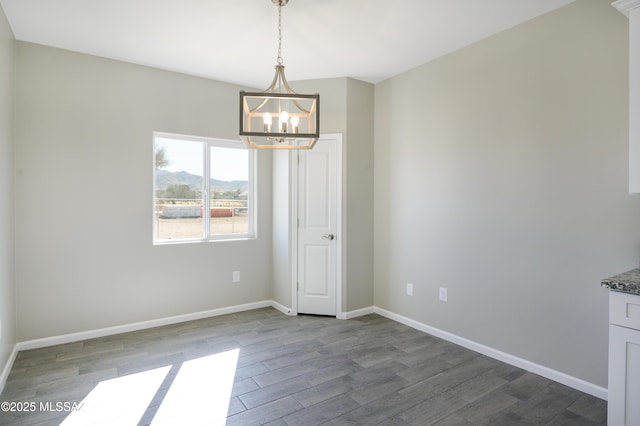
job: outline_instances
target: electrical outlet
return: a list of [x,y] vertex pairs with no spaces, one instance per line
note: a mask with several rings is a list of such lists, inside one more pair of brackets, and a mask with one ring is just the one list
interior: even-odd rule
[[413,296],[413,284],[411,283],[407,283],[406,286],[406,294],[409,296]]
[[233,282],[235,283],[240,282],[240,271],[233,271]]
[[441,287],[439,289],[439,300],[443,302],[447,302],[448,300],[448,295],[447,288]]

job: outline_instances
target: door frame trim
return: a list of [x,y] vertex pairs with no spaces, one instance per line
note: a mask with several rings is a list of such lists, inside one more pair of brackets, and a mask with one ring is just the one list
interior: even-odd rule
[[[336,178],[336,236],[336,318],[345,319],[342,300],[343,296],[343,250],[345,239],[343,222],[343,135],[339,133],[320,134],[320,140],[332,140],[336,145],[336,168],[338,172]],[[289,197],[291,201],[290,206],[290,244],[291,286],[292,315],[298,315],[298,293],[297,288],[298,266],[298,202],[299,178],[298,174],[299,152],[294,150],[290,159],[290,192]]]

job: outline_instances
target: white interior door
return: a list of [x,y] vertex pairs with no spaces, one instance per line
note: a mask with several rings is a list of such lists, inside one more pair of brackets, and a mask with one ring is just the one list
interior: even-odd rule
[[321,138],[311,150],[300,152],[298,166],[298,240],[297,297],[298,313],[336,316],[337,312],[337,294],[340,264],[339,259],[341,239],[339,221],[340,196],[341,146],[337,138]]

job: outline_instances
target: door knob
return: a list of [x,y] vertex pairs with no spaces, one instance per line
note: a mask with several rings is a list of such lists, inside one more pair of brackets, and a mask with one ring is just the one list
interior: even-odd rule
[[322,236],[322,238],[330,240],[334,240],[335,238],[334,234],[326,234]]

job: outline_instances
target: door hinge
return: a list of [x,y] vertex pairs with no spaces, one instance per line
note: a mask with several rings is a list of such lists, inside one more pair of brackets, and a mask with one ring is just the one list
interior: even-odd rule
[[295,283],[297,284],[296,289],[298,292],[299,290],[299,282]]

